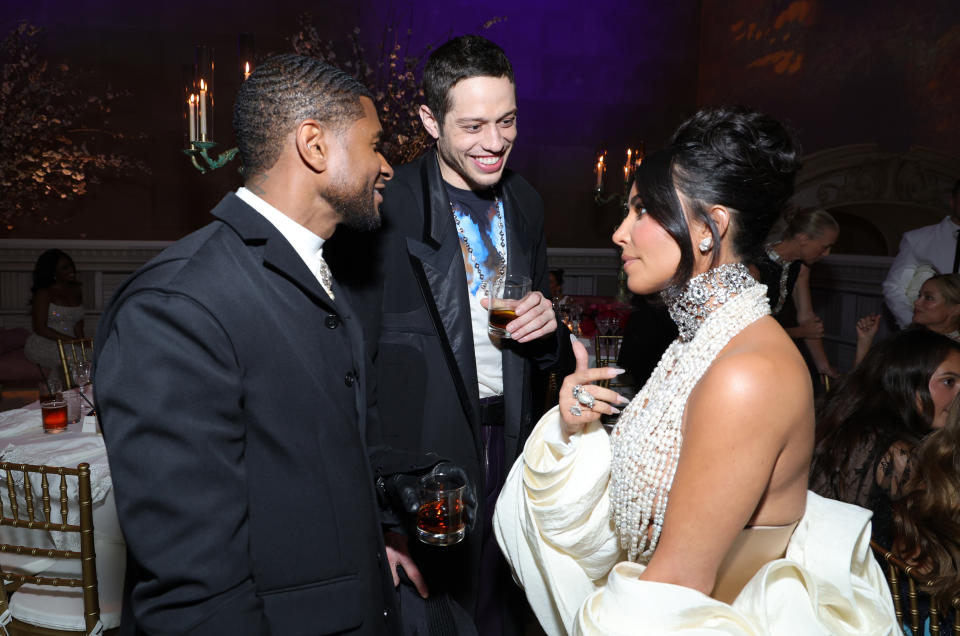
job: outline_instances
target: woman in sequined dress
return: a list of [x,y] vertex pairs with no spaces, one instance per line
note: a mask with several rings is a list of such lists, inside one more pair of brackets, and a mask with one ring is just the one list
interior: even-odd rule
[[36,263],[33,273],[32,299],[31,304],[32,332],[25,345],[25,354],[27,358],[47,371],[58,371],[61,367],[57,339],[84,338],[84,309],[82,303],[81,285],[76,278],[76,268],[70,256],[58,249],[50,249],[41,254]]
[[869,513],[860,508],[824,499],[806,490],[814,437],[814,409],[810,375],[792,340],[770,315],[765,287],[755,281],[745,265],[763,251],[766,236],[792,192],[800,151],[791,135],[774,119],[740,107],[701,110],[679,128],[669,147],[646,158],[631,189],[628,214],[613,239],[622,248],[628,288],[639,295],[660,291],[681,335],[665,352],[644,388],[624,409],[611,436],[596,421],[623,406],[615,393],[591,384],[615,376],[614,369],[587,369],[585,352],[575,344],[578,369],[562,383],[559,405],[538,422],[508,478],[496,510],[497,539],[547,634],[612,634],[893,634],[895,620],[881,570],[869,550]]

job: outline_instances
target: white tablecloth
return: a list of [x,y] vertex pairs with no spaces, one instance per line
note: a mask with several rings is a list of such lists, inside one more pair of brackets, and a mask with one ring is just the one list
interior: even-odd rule
[[[105,501],[112,488],[106,451],[102,436],[96,433],[82,433],[80,423],[70,425],[66,432],[54,435],[44,433],[42,429],[41,412],[38,402],[23,408],[0,413],[0,459],[6,462],[74,467],[85,462],[91,466],[91,491],[95,510]],[[61,523],[59,505],[59,476],[47,475],[51,494],[51,522]],[[51,533],[55,545],[60,549],[79,550],[79,535],[73,534]],[[40,475],[32,475],[35,515],[42,515],[40,495],[41,491]],[[79,508],[75,505],[68,508],[68,523],[79,524]],[[73,478],[68,478],[68,495],[71,501],[75,501],[77,490],[77,481]],[[26,514],[22,488],[23,484],[17,483],[21,518]],[[1,488],[4,507],[9,506],[9,496],[5,489]],[[116,539],[121,537],[117,523]],[[103,534],[102,528],[97,528],[97,534]]]
[[[97,573],[102,622],[107,629],[119,626],[126,555],[126,549],[118,520],[106,450],[102,436],[95,432],[83,433],[81,423],[70,424],[66,432],[58,434],[44,434],[39,402],[23,408],[0,413],[0,460],[7,462],[75,467],[82,462],[90,464]],[[15,618],[39,625],[61,629],[83,629],[82,595],[78,587],[66,592],[50,592],[51,588],[23,587],[11,599],[11,610]],[[0,542],[48,548],[80,550],[79,535],[0,526]],[[3,556],[5,566],[24,573],[48,576],[80,576],[80,562],[8,555]],[[59,475],[48,475],[52,522],[60,524]],[[79,511],[76,502],[77,481],[71,476],[68,480],[68,495],[72,504],[68,510],[68,523],[79,524]],[[42,519],[43,515],[39,475],[31,477],[35,518]],[[26,516],[23,480],[15,485],[20,517]],[[6,483],[0,483],[0,495],[6,514],[10,512]]]

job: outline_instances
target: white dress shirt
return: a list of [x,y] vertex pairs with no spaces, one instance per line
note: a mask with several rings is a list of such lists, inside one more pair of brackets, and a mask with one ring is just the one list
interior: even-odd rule
[[[904,233],[897,255],[889,270],[883,285],[883,292],[887,305],[901,328],[905,327],[912,321],[913,307],[920,281],[913,281],[919,266],[928,265],[938,273],[944,274],[952,272],[956,246],[958,225],[949,217],[945,217],[940,223],[923,227]],[[909,290],[913,298],[907,296]]]
[[290,244],[304,262],[308,269],[317,279],[331,297],[331,290],[327,289],[320,276],[319,260],[322,259],[322,247],[325,241],[320,237],[279,210],[261,198],[245,187],[240,187],[236,193],[238,197],[252,207],[276,228]]

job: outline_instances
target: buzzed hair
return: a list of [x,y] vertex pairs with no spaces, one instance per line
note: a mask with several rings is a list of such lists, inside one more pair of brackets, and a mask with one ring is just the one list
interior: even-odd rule
[[273,167],[279,158],[285,137],[303,120],[312,119],[335,130],[342,130],[344,126],[362,117],[364,112],[359,97],[374,98],[368,88],[352,76],[316,58],[290,54],[285,54],[270,58],[256,68],[248,79],[242,83],[237,95],[233,112],[233,125],[245,178]]
[[431,54],[424,69],[423,87],[425,100],[428,107],[441,128],[446,114],[451,107],[450,91],[457,82],[474,77],[505,77],[515,84],[513,69],[505,53],[498,45],[483,37],[474,35],[464,35],[448,41]]

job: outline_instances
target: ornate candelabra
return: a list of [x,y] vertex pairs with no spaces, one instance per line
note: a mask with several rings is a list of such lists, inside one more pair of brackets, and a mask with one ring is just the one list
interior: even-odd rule
[[[184,127],[186,147],[183,151],[190,159],[195,168],[204,173],[222,167],[231,161],[238,153],[238,147],[230,148],[213,157],[209,153],[219,145],[213,138],[214,108],[214,51],[212,47],[198,44],[195,48],[194,63],[192,67],[187,67],[184,73]],[[254,63],[254,42],[253,35],[249,33],[241,33],[238,38],[238,65],[241,81],[245,81],[253,71]]]
[[599,207],[616,200],[625,210],[628,204],[629,188],[636,171],[643,161],[645,144],[641,141],[638,148],[626,148],[626,159],[623,169],[623,191],[613,193],[608,196],[604,196],[607,166],[606,162],[607,150],[601,150],[598,154],[594,172],[596,177],[594,195],[594,202]]

